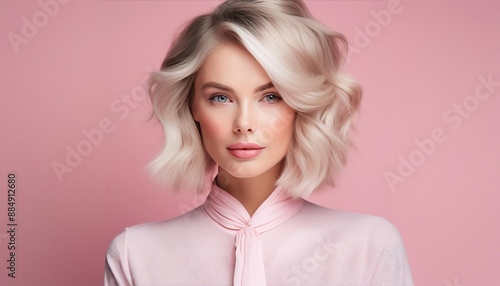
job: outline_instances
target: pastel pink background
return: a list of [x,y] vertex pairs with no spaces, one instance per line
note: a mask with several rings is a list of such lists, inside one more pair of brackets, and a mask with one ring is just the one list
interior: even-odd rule
[[[104,257],[111,239],[127,226],[174,217],[200,204],[203,199],[189,194],[175,195],[153,183],[143,168],[159,151],[163,134],[156,120],[148,121],[150,102],[139,92],[144,76],[160,64],[178,27],[192,17],[215,7],[220,1],[166,1],[0,0],[0,7],[0,125],[0,285],[101,285],[103,280]],[[416,285],[500,285],[500,132],[500,26],[498,1],[392,1],[306,1],[313,14],[320,20],[349,37],[353,50],[346,68],[365,88],[357,132],[353,135],[358,149],[352,151],[346,168],[337,179],[337,186],[314,195],[311,200],[327,207],[382,216],[394,223],[403,237]],[[7,174],[13,171],[18,175],[17,207],[17,279],[7,278],[7,254]],[[58,179],[52,165],[56,162],[66,165],[67,148],[75,150],[78,146],[89,153]],[[385,177],[386,172],[397,173],[401,158],[409,160],[413,155],[414,169],[391,188]],[[434,129],[441,129],[444,139],[422,158],[415,141],[429,139]],[[103,119],[111,130],[87,150],[83,132],[98,128]],[[482,84],[478,77],[489,78],[495,83],[486,99],[477,100],[476,87]],[[469,109],[464,116],[452,110],[454,106],[466,103]],[[26,32],[25,43],[11,44],[12,33],[21,37]],[[49,16],[40,3],[51,3]],[[35,25],[35,30],[27,28],[24,18]],[[488,89],[481,87],[479,92],[486,93]]]

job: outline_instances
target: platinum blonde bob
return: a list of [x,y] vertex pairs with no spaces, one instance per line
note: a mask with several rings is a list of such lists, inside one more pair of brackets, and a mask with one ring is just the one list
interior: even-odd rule
[[261,64],[285,102],[296,111],[295,124],[290,149],[284,158],[282,172],[275,185],[285,188],[293,197],[306,196],[324,184],[333,185],[333,175],[345,165],[347,151],[352,146],[349,136],[353,119],[359,107],[362,93],[359,85],[340,71],[347,52],[347,40],[343,35],[333,31],[313,18],[302,0],[229,0],[219,5],[212,13],[201,15],[191,20],[175,38],[169,51],[161,66],[160,71],[152,73],[147,84],[147,89],[152,101],[154,112],[164,128],[165,140],[163,150],[148,166],[157,179],[176,190],[193,189],[203,193],[211,182],[207,182],[207,176],[217,165],[205,151],[199,129],[192,116],[190,108],[194,94],[194,79],[198,70],[209,53],[218,45],[225,42],[238,42]]

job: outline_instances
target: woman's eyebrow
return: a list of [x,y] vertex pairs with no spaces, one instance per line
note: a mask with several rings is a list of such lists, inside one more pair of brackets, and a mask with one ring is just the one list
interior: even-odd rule
[[268,83],[263,85],[256,88],[255,91],[256,93],[262,91],[269,89],[274,87],[274,84],[272,82],[268,82]]
[[233,91],[233,89],[227,86],[223,85],[219,83],[213,82],[208,82],[204,84],[203,85],[201,89],[202,90],[204,90],[211,87],[226,91]]
[[[234,91],[233,90],[232,88],[222,84],[214,82],[208,82],[204,84],[203,85],[201,89],[202,90],[212,87],[222,90],[230,92]],[[274,87],[274,83],[270,82],[256,88],[255,91],[256,93]]]

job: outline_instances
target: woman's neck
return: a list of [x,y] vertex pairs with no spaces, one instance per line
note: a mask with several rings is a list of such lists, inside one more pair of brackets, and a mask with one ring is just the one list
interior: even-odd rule
[[238,178],[232,176],[220,167],[216,179],[216,184],[239,201],[246,209],[251,217],[259,207],[269,196],[275,188],[275,183],[281,172],[280,164],[278,164],[266,172],[256,177],[248,178]]

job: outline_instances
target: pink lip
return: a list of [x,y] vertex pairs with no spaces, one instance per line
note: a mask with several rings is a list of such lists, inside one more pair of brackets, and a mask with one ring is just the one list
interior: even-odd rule
[[248,159],[253,158],[260,154],[262,150],[265,148],[261,146],[254,143],[248,142],[250,143],[239,143],[233,144],[227,147],[227,148],[232,155],[237,158]]
[[245,143],[240,142],[240,143],[233,144],[227,147],[227,149],[233,150],[238,149],[250,149],[252,150],[257,149],[261,149],[265,148],[261,146],[251,142]]

